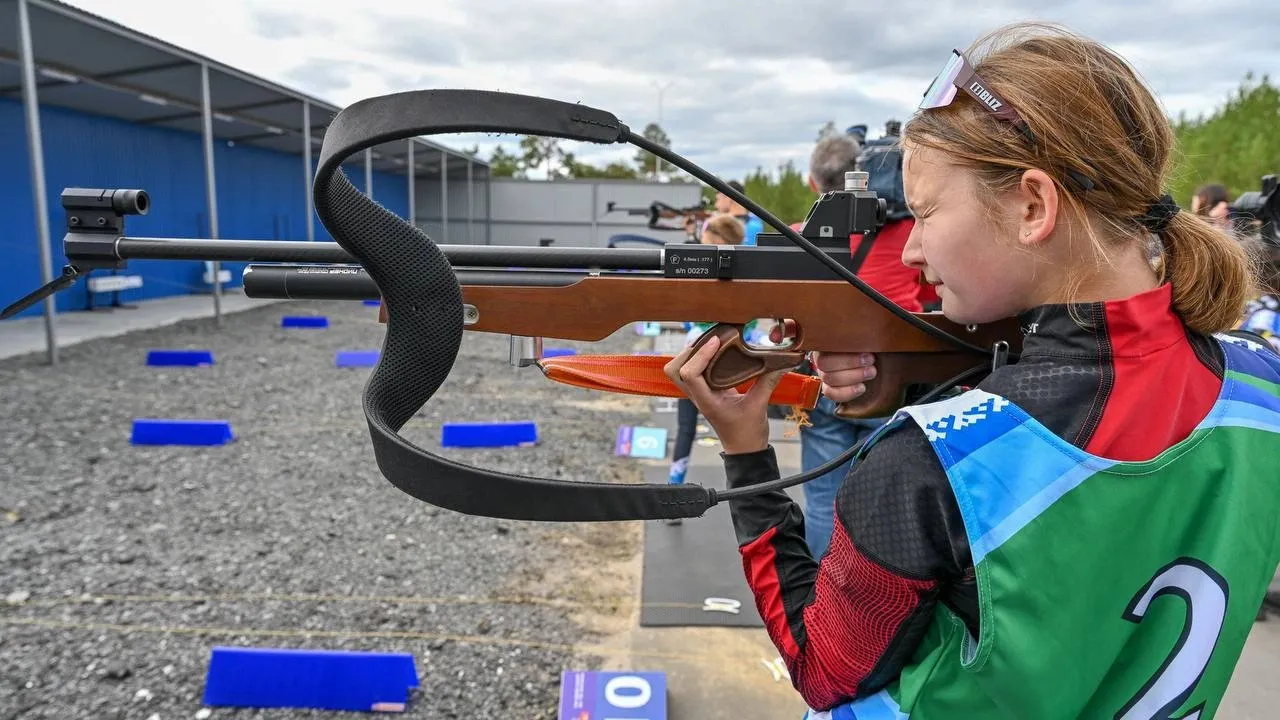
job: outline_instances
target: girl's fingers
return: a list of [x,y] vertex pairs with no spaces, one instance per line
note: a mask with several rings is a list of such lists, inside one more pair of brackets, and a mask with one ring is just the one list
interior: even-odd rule
[[834,387],[850,386],[862,383],[875,378],[877,374],[875,366],[829,371],[818,370],[818,375],[826,385]]

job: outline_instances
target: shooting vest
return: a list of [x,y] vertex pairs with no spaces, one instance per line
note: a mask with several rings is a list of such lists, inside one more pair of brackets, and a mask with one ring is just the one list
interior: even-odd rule
[[1257,342],[1221,335],[1226,361],[1225,383],[1211,411],[1189,437],[1147,462],[1119,462],[1091,455],[1056,436],[1009,400],[977,389],[937,403],[901,409],[868,445],[892,425],[911,419],[924,430],[948,476],[962,514],[975,565],[979,593],[980,637],[974,638],[952,612],[940,604],[931,627],[901,677],[876,695],[808,717],[818,720],[923,720],[1117,718],[1124,720],[1181,717],[1208,720],[1218,708],[1280,557],[1280,484],[1272,465],[1280,449],[1280,357]]

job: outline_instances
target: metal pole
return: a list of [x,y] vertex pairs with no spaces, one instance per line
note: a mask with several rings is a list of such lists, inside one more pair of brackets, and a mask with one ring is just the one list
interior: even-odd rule
[[373,162],[371,149],[366,149],[365,154],[365,174],[366,194],[369,198],[373,199]]
[[[47,283],[53,280],[52,260],[43,157],[43,151],[31,34],[26,0],[17,0],[22,72],[22,90],[28,138],[28,149],[42,282]],[[43,301],[48,363],[57,365],[58,359],[55,325],[56,301],[52,294]]]
[[599,200],[598,196],[599,186],[599,181],[593,181],[591,195],[591,237],[590,241],[592,245],[597,245],[599,210]]
[[492,174],[491,168],[486,172],[485,179],[486,206],[485,233],[485,239],[486,245],[492,245]]
[[303,186],[306,206],[306,240],[315,241],[314,228],[314,216],[313,198],[311,185],[313,171],[311,121],[310,105],[308,100],[303,100],[303,107],[304,180]]
[[408,221],[417,228],[416,207],[416,182],[415,139],[408,139],[407,167],[408,201]]
[[442,215],[442,225],[441,242],[448,243],[448,203],[447,180],[447,151],[441,150],[441,193]]
[[467,227],[468,231],[467,238],[468,243],[475,243],[473,226],[474,224],[474,204],[473,181],[473,174],[474,162],[468,161],[467,166],[467,202],[468,212]]
[[[662,127],[663,119],[663,96],[665,92],[674,82],[670,80],[664,83],[653,82],[654,86],[658,89],[657,124],[665,133],[665,128]],[[663,165],[663,159],[655,156],[655,168],[654,179],[656,180],[660,177]]]
[[[208,64],[201,63],[201,72],[204,152],[206,178],[206,186],[210,239],[219,239],[215,164],[213,140],[211,98],[209,71]],[[220,262],[215,260],[211,264],[212,291],[215,313],[215,323],[221,326],[221,303]]]

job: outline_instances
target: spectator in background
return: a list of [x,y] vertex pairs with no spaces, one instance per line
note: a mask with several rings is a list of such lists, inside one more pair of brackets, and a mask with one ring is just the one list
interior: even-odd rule
[[1192,199],[1191,209],[1193,213],[1205,217],[1215,224],[1225,228],[1230,228],[1229,213],[1230,196],[1227,188],[1220,184],[1206,184],[1197,189]]
[[[756,236],[764,230],[763,222],[752,214],[742,205],[723,193],[717,193],[715,208],[718,213],[730,215],[737,218],[744,225],[744,238],[741,245],[753,246],[756,244]],[[745,195],[745,188],[741,182],[733,180],[726,183],[732,188]]]
[[[923,283],[920,272],[904,264],[902,258],[903,251],[914,224],[914,218],[909,217],[887,223],[882,227],[860,267],[855,269],[859,278],[909,312],[922,312],[924,302],[936,299],[931,287]],[[808,413],[808,424],[803,424],[800,431],[802,471],[807,471],[822,465],[861,441],[887,419],[846,419],[835,416],[837,405],[823,394],[816,408]],[[806,541],[814,558],[820,558],[826,551],[833,529],[836,494],[850,469],[851,460],[829,473],[803,484]],[[855,134],[849,133],[822,139],[811,152],[809,185],[815,192],[822,193],[844,189],[844,172],[854,170],[862,147]],[[861,233],[850,236],[850,252],[855,254],[862,239]]]

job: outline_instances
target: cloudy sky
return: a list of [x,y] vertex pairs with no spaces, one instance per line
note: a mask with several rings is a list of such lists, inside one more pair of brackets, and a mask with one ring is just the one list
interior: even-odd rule
[[[1171,114],[1209,112],[1252,71],[1280,77],[1280,22],[1273,0],[1168,0],[1119,3],[1102,0],[988,0],[979,12],[974,1],[930,0],[861,3],[844,0],[794,0],[788,4],[758,0],[371,0],[369,12],[353,12],[350,0],[68,0],[73,5],[241,69],[339,105],[388,92],[437,87],[503,90],[580,102],[610,111],[638,131],[659,116],[659,86],[662,91],[662,122],[678,152],[723,177],[739,177],[757,166],[771,168],[790,158],[803,170],[817,130],[830,119],[842,128],[863,121],[877,134],[886,119],[907,117],[952,47],[963,47],[981,33],[1009,21],[1036,19],[1063,22],[1110,45],[1135,64]],[[634,148],[576,147],[579,158],[599,163],[634,154]],[[500,138],[439,136],[433,139],[456,148],[480,144],[485,158]]]

